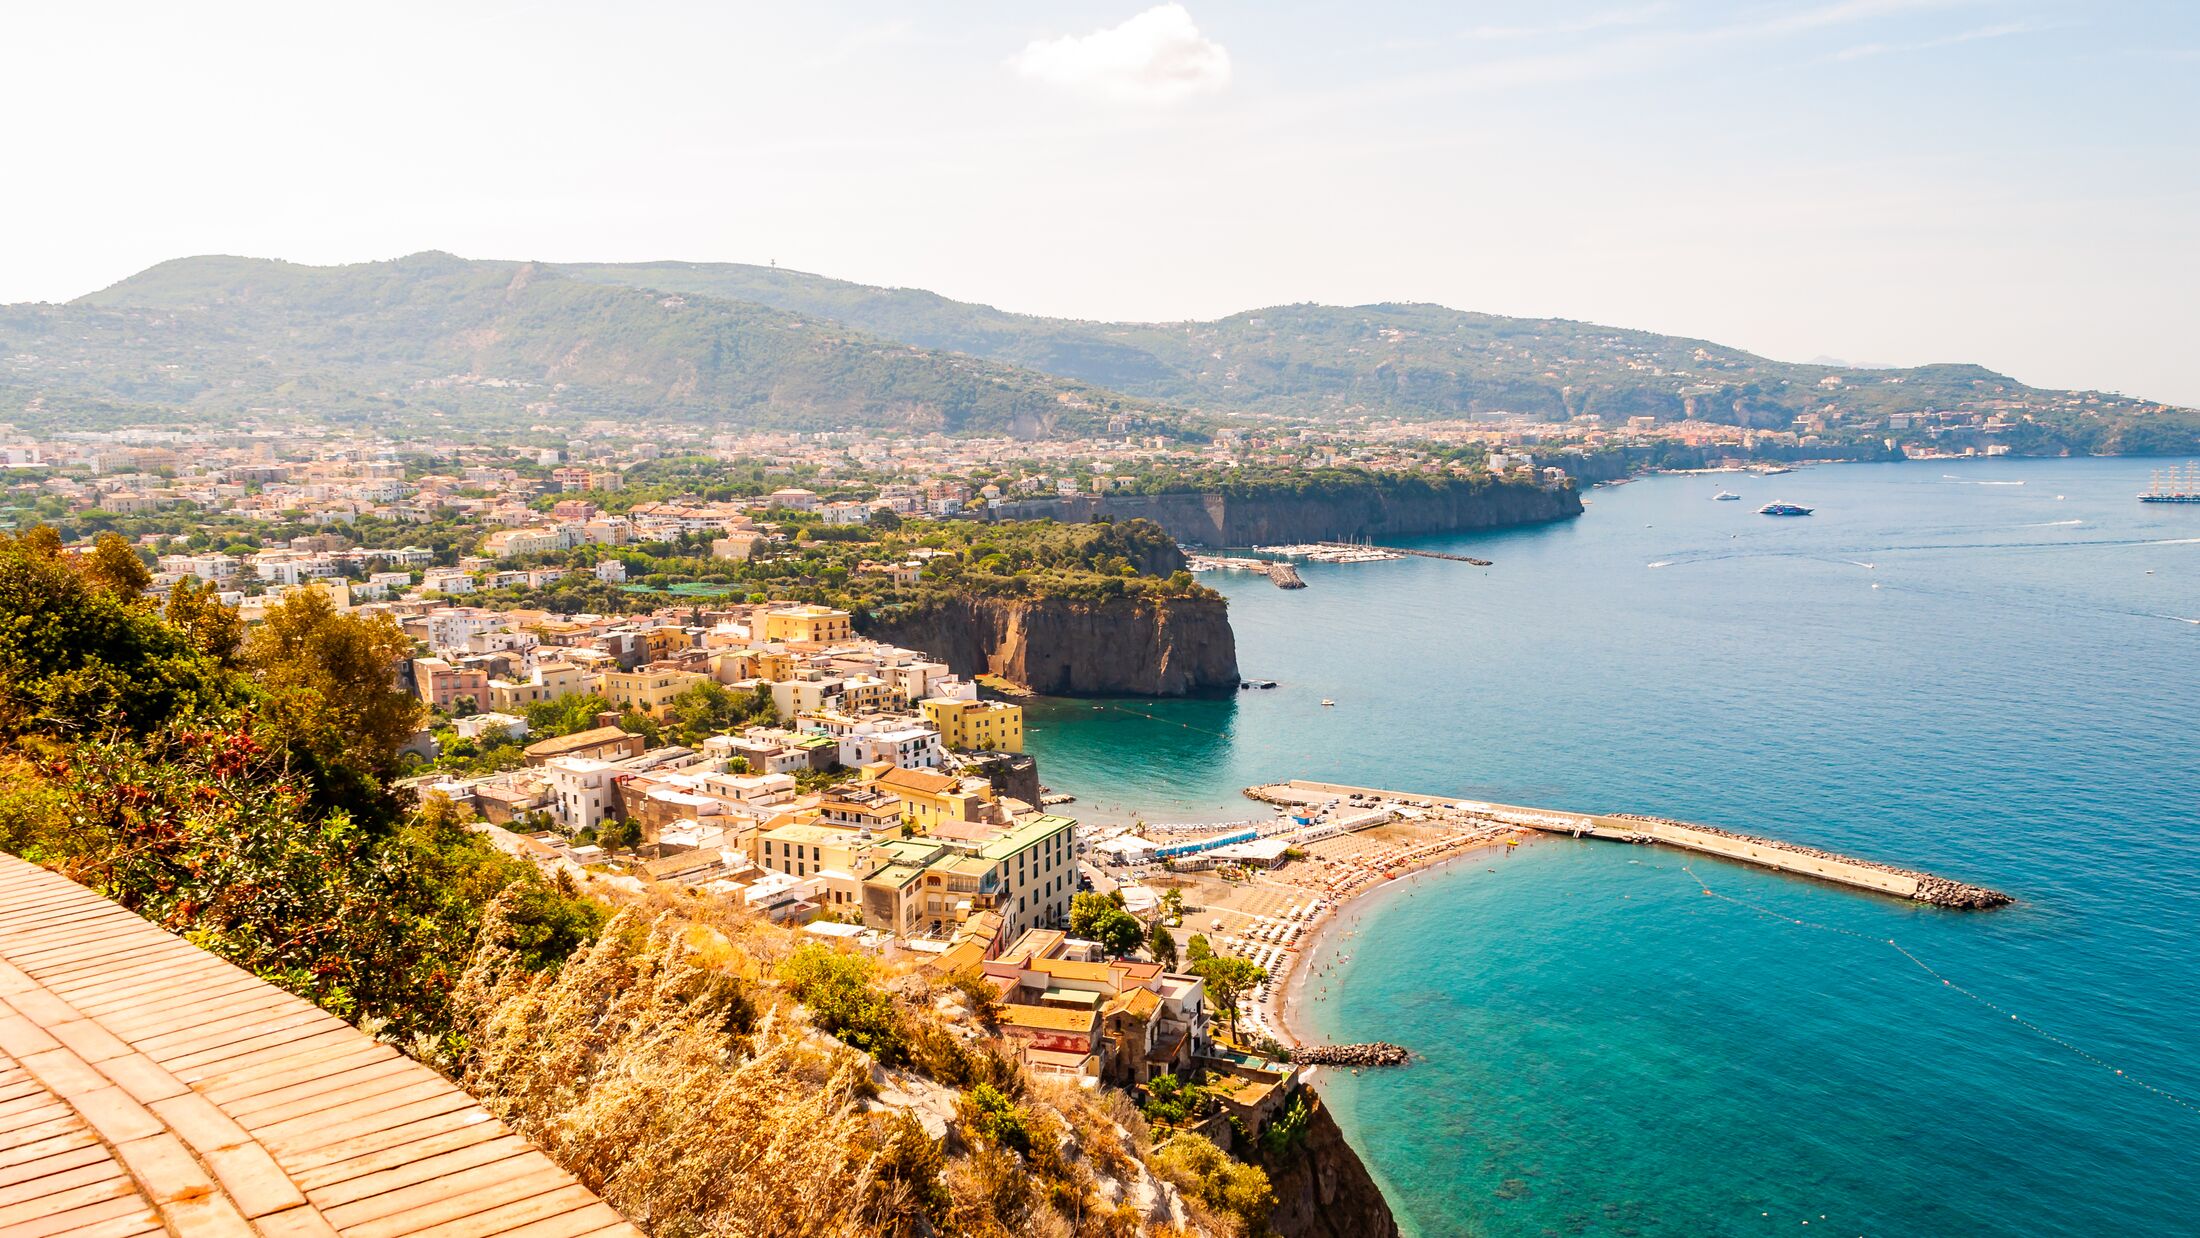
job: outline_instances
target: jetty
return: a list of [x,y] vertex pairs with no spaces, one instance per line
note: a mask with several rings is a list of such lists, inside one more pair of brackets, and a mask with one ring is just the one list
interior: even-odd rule
[[1398,556],[1412,556],[1458,562],[1480,567],[1493,566],[1492,561],[1475,557],[1421,549],[1370,545],[1341,542],[1322,542],[1316,544],[1340,550],[1370,550]]
[[1358,1067],[1381,1066],[1400,1066],[1410,1064],[1413,1058],[1411,1051],[1402,1046],[1387,1041],[1356,1044],[1299,1046],[1290,1050],[1291,1061],[1296,1065]]
[[1300,589],[1308,586],[1292,563],[1245,557],[1194,555],[1188,558],[1189,569],[1195,573],[1211,571],[1246,571],[1267,576],[1277,587],[1285,589]]
[[1343,803],[1359,806],[1404,807],[1462,815],[1500,825],[1574,837],[1663,846],[1941,907],[1964,909],[1996,908],[2015,901],[2006,893],[1925,872],[1845,855],[1825,849],[1678,820],[1631,813],[1583,813],[1301,780],[1247,788],[1248,797],[1280,806]]
[[97,1234],[120,1238],[212,1234],[244,1238],[641,1238],[641,1230],[435,1071],[308,1002],[176,937],[80,885],[13,857],[0,855],[0,1234]]

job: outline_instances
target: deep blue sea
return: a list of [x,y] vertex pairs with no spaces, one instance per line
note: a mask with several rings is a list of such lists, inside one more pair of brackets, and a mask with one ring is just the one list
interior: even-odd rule
[[[2200,616],[2200,506],[2139,505],[2149,462],[2084,460],[1834,465],[1778,476],[1661,477],[1592,492],[1585,516],[1560,525],[1416,543],[1494,559],[1488,570],[1433,559],[1304,569],[1310,588],[1286,593],[1255,577],[1207,577],[1229,595],[1243,672],[1283,686],[1215,702],[1045,702],[1031,710],[1031,745],[1048,784],[1079,795],[1083,815],[1192,820],[1254,816],[1239,788],[1298,775],[1563,808],[1653,812],[1825,845],[2010,890],[2021,904],[1985,914],[1944,912],[1700,859],[1606,843],[1548,841],[1442,869],[1360,905],[1325,950],[1350,956],[1306,1009],[1312,1026],[1334,1039],[1403,1041],[1427,1059],[1408,1069],[1328,1077],[1322,1089],[1413,1235],[2200,1235]],[[1816,507],[1808,519],[1756,515],[1771,499]]]

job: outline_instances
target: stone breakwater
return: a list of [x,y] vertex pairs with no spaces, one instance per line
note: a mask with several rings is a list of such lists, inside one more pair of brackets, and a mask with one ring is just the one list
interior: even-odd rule
[[1386,1042],[1371,1042],[1358,1044],[1301,1046],[1291,1050],[1291,1060],[1298,1065],[1343,1067],[1400,1066],[1410,1064],[1413,1054],[1402,1046]]
[[[1642,814],[1614,813],[1603,816],[1604,821],[1639,822],[1668,831],[1680,831],[1726,839],[1752,847],[1775,850],[1785,855],[1870,870],[1913,881],[1916,887],[1906,897],[1935,906],[1964,909],[1984,909],[2012,904],[2013,897],[1998,891],[1908,869],[1799,844],[1738,833],[1709,826]],[[1640,841],[1674,843],[1677,839],[1646,832],[1639,835]]]
[[[1665,846],[1952,909],[1983,909],[2009,905],[2015,901],[2009,894],[1919,871],[1843,855],[1832,851],[1663,817],[1628,813],[1599,814],[1501,804],[1297,779],[1246,790],[1249,797],[1280,806],[1333,808],[1344,804],[1355,810],[1411,809],[1444,817],[1576,837]],[[1340,900],[1356,890],[1331,888],[1329,897]]]

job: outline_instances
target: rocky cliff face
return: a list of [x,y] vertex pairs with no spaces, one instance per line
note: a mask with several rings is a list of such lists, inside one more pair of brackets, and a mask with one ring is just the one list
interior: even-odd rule
[[1281,1238],[1397,1238],[1399,1227],[1376,1183],[1337,1126],[1325,1105],[1313,1113],[1300,1154],[1287,1164],[1266,1166],[1278,1201],[1271,1217],[1271,1226]]
[[1040,598],[960,598],[868,618],[863,625],[866,636],[923,650],[948,663],[958,674],[991,674],[1050,696],[1183,696],[1234,692],[1239,681],[1234,638],[1221,597],[1160,599],[1121,598],[1098,601]]
[[1245,546],[1324,540],[1369,540],[1499,528],[1571,518],[1583,513],[1578,491],[1571,485],[1551,486],[1512,482],[1461,483],[1405,487],[1361,486],[1334,490],[1237,496],[1217,493],[1089,496],[1003,503],[995,514],[1002,519],[1054,519],[1072,523],[1143,518],[1160,525],[1180,541],[1211,546]]

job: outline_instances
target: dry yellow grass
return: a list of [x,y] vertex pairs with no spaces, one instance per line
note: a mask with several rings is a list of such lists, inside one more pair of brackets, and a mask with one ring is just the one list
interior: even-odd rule
[[[890,978],[921,1071],[945,1086],[991,1085],[1022,1112],[1031,1139],[1023,1153],[994,1145],[961,1122],[943,1144],[903,1115],[872,1113],[864,1102],[876,1094],[870,1061],[810,1029],[802,1009],[769,980],[799,936],[707,901],[652,895],[633,900],[593,943],[553,972],[532,973],[494,943],[481,949],[454,997],[460,1049],[443,1065],[472,1093],[656,1238],[922,1238],[925,1234],[971,1238],[1131,1238],[1163,1232],[1100,1188],[1143,1177],[1151,1136],[1127,1095],[1030,1077],[991,1040],[945,1024],[931,1010],[939,989],[907,974]],[[1239,1227],[1196,1204],[1190,1238],[1231,1233]],[[495,911],[485,941],[498,937]]]
[[856,1102],[868,1079],[859,1058],[815,1044],[776,1012],[755,1010],[744,986],[723,972],[699,965],[680,941],[688,926],[666,915],[649,924],[630,911],[617,917],[598,941],[551,974],[529,974],[495,949],[486,950],[465,978],[458,999],[466,1050],[456,1072],[466,1087],[654,1236],[721,1235],[727,1238],[834,1238],[879,1233],[883,1212],[909,1202],[879,1188],[877,1131]]

